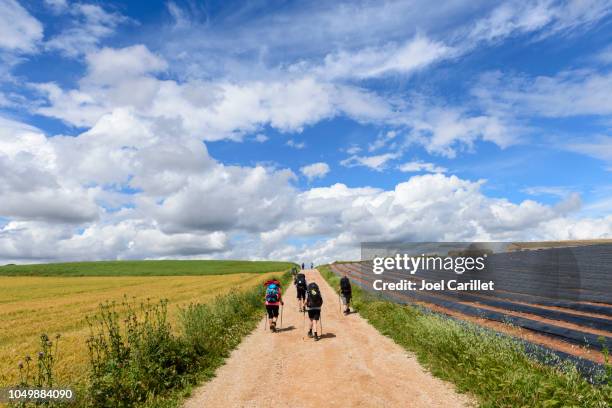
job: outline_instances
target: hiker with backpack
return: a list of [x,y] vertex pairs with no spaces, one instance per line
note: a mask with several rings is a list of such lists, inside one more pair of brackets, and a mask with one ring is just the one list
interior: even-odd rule
[[350,303],[352,296],[352,288],[349,280],[346,274],[340,279],[340,288],[339,292],[341,297],[342,303],[345,307],[344,314],[346,315],[350,314]]
[[297,279],[297,272],[298,272],[296,267],[294,265],[291,270],[292,278],[293,276],[293,281],[294,285],[296,285]]
[[279,313],[279,307],[284,304],[282,298],[281,289],[281,285],[279,281],[275,279],[265,281],[264,285],[266,288],[265,299],[265,303],[267,314],[270,324],[270,329],[272,332],[276,332],[276,323],[278,319]]
[[[308,315],[310,322],[308,334],[308,337],[313,338],[317,342],[320,338],[317,332],[317,323],[320,323],[321,309],[323,302],[322,296],[320,290],[318,286],[315,282],[311,282],[307,287],[307,297],[306,304]],[[314,327],[314,334],[313,331],[313,325]],[[322,333],[322,327],[321,330]]]
[[295,283],[297,294],[298,304],[299,308],[299,312],[305,312],[306,295],[307,285],[306,279],[304,273],[298,273],[295,279]]

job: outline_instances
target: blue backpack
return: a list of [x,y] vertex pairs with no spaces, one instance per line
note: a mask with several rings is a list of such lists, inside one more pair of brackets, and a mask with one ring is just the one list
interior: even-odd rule
[[266,302],[271,303],[275,303],[279,302],[280,299],[279,286],[275,284],[269,284],[267,288],[265,298]]

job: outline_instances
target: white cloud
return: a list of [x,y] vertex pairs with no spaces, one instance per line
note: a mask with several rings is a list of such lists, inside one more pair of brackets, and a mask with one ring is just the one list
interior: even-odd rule
[[44,2],[53,12],[58,13],[63,12],[67,10],[69,6],[67,0],[44,0]]
[[514,1],[506,2],[496,8],[486,17],[479,20],[469,29],[468,38],[478,41],[496,41],[512,35],[518,35],[526,33],[539,32],[540,37],[547,37],[560,32],[569,33],[575,30],[587,28],[608,16],[612,10],[610,2],[606,0],[571,1],[561,1],[541,0],[528,2],[522,1]]
[[436,173],[444,173],[448,170],[446,168],[436,165],[432,163],[420,161],[410,161],[412,162],[407,162],[400,165],[398,169],[403,172],[423,172]]
[[478,97],[483,105],[512,114],[535,115],[550,117],[566,117],[582,115],[612,115],[612,100],[609,96],[612,92],[612,73],[602,73],[589,70],[573,70],[562,72],[554,76],[540,76],[530,79],[497,73],[490,73],[484,77],[482,83],[474,89],[474,95]]
[[[383,134],[379,135],[373,143],[369,144],[368,151],[371,152],[382,148],[386,146],[391,142],[398,136],[398,131],[388,131]],[[390,146],[390,148],[394,148],[394,146]]]
[[565,147],[566,149],[607,161],[612,162],[612,136],[600,135],[587,140],[570,142]]
[[118,13],[105,11],[105,9],[95,4],[76,3],[71,5],[68,11],[73,17],[72,25],[67,28],[46,42],[47,49],[60,51],[65,55],[71,57],[78,57],[86,53],[94,51],[97,49],[103,39],[110,36],[114,33],[117,26],[128,21],[128,18]]
[[152,53],[143,45],[136,45],[119,49],[107,48],[103,48],[87,54],[86,58],[89,69],[86,81],[98,85],[113,85],[120,81],[131,80],[144,76],[166,70],[168,66],[164,59]]
[[0,47],[11,51],[24,52],[31,52],[35,50],[37,43],[43,38],[43,25],[35,18],[15,0],[0,0]]
[[[388,190],[367,187],[351,188],[341,184],[299,191],[292,185],[296,175],[287,170],[222,165],[210,157],[202,143],[175,131],[174,123],[140,117],[128,109],[119,109],[99,120],[94,127],[78,136],[46,138],[35,128],[8,120],[2,122],[3,133],[0,138],[0,190],[4,199],[0,204],[0,216],[9,219],[0,229],[0,260],[12,261],[180,257],[226,257],[308,259],[318,262],[358,257],[358,242],[372,240],[494,240],[576,238],[612,236],[612,217],[572,219],[569,215],[579,210],[580,200],[575,195],[552,207],[532,200],[514,203],[504,199],[487,197],[481,190],[482,181],[471,181],[441,174],[414,176]],[[317,237],[316,243],[295,247],[286,243],[290,237]],[[136,194],[122,194],[118,186],[135,190]],[[107,211],[108,204],[116,210]]]
[[347,167],[363,166],[368,167],[372,169],[377,171],[381,171],[385,168],[388,161],[398,158],[400,156],[396,153],[387,153],[383,154],[370,156],[361,156],[353,155],[348,158],[341,161],[340,164]]
[[521,190],[527,194],[537,196],[544,195],[548,195],[560,197],[568,197],[571,193],[571,189],[567,187],[557,186],[534,186],[532,187],[528,187]]
[[351,78],[364,79],[383,76],[390,74],[401,74],[406,75],[421,69],[438,61],[453,56],[453,50],[442,43],[431,40],[422,35],[417,35],[399,45],[391,43],[381,47],[367,47],[354,52],[344,51],[327,55],[322,65],[318,67],[310,67],[309,70],[327,79],[344,78]]
[[254,138],[255,141],[259,143],[263,143],[269,140],[269,137],[264,134],[257,134]]
[[407,123],[411,128],[409,134],[409,142],[422,144],[429,153],[442,155],[448,157],[455,157],[458,150],[472,150],[475,142],[479,140],[491,142],[503,148],[520,142],[522,132],[498,117],[491,115],[480,115],[476,116],[467,114],[460,109],[450,108],[441,108],[433,106],[417,106],[413,111]]
[[243,82],[189,80],[181,82],[157,79],[153,74],[166,68],[166,62],[140,45],[120,49],[105,49],[88,54],[88,74],[80,80],[78,89],[63,90],[53,83],[31,84],[33,88],[39,90],[47,102],[34,109],[37,113],[58,118],[77,126],[93,126],[100,117],[118,107],[130,107],[140,115],[152,118],[172,119],[180,122],[184,132],[208,141],[225,139],[240,140],[246,134],[255,132],[268,125],[282,132],[300,132],[305,126],[316,123],[321,120],[343,114],[360,121],[377,121],[389,116],[391,111],[389,105],[384,99],[365,91],[345,85],[338,85],[319,81],[312,77],[282,78],[278,80]]
[[300,168],[301,173],[306,176],[309,181],[311,181],[317,178],[322,178],[329,173],[330,169],[329,165],[324,162],[317,162],[319,163],[314,163]]
[[305,148],[306,146],[305,142],[296,142],[295,140],[291,139],[289,139],[286,143],[287,146],[300,150]]
[[57,153],[55,149],[38,129],[0,117],[0,189],[0,216],[18,219],[45,220],[51,222],[79,223],[95,220],[99,214],[99,208],[95,205],[92,191],[64,177],[58,172]]

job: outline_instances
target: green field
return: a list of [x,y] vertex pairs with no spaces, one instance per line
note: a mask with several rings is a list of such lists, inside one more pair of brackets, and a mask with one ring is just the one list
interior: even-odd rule
[[288,262],[260,261],[212,260],[153,260],[149,261],[115,261],[81,262],[20,265],[6,265],[0,267],[0,276],[62,276],[66,277],[75,276],[185,276],[218,275],[241,273],[260,273],[282,271],[291,268],[294,264]]

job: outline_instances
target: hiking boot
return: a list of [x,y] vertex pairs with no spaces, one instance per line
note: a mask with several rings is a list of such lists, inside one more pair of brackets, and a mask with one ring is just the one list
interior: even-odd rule
[[276,330],[276,326],[275,322],[272,322],[270,325],[270,330],[273,332],[277,331]]
[[319,341],[320,337],[318,335],[316,331],[314,334],[314,339],[315,341]]
[[313,333],[312,330],[309,330],[308,335],[309,338],[312,338],[313,337]]

